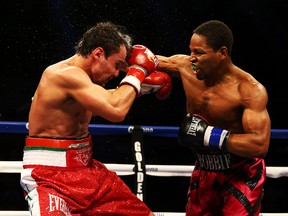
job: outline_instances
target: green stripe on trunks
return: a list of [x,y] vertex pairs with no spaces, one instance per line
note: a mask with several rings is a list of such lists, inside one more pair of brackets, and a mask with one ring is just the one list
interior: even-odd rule
[[53,148],[38,146],[40,147],[34,146],[36,147],[24,147],[24,151],[39,150],[45,150],[54,151],[63,152],[68,150],[68,148]]

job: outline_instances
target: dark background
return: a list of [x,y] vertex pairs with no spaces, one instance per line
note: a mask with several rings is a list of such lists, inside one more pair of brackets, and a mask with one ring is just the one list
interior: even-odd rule
[[[45,1],[39,0],[11,0],[0,2],[0,53],[1,57],[0,66],[1,70],[0,85],[0,121],[27,121],[30,102],[43,70],[49,65],[58,61],[69,57],[75,53],[73,47],[87,29],[99,21],[110,21],[127,27],[129,33],[133,35],[135,44],[143,44],[150,48],[154,53],[168,56],[178,53],[189,54],[189,42],[193,29],[201,23],[210,19],[219,19],[229,25],[234,34],[234,46],[232,55],[233,63],[255,76],[266,87],[269,95],[268,109],[272,123],[272,128],[287,128],[286,123],[288,119],[285,105],[288,91],[286,65],[288,61],[288,34],[287,27],[288,1],[284,0],[185,0],[156,0],[138,1],[134,0],[108,1],[89,0],[85,1],[69,0],[64,1],[56,0]],[[185,98],[181,83],[177,80],[173,80],[173,91],[169,98],[163,101],[158,100],[152,95],[145,96],[137,99],[124,121],[118,124],[178,126],[185,113]],[[184,211],[185,196],[189,179],[185,178],[163,178],[149,177],[150,185],[147,189],[150,194],[147,203],[156,211]],[[145,142],[146,160],[147,164],[193,164],[194,158],[190,152],[177,145],[177,139],[146,137]],[[95,157],[105,163],[132,163],[129,137],[125,136],[116,138],[112,136],[97,138]],[[267,179],[266,194],[263,203],[263,212],[277,212],[288,211],[285,198],[287,178]],[[19,174],[1,174],[0,178],[7,186],[1,192],[0,208],[4,210],[13,209],[27,209],[18,184]],[[22,160],[22,151],[25,135],[0,134],[1,149],[0,160]],[[266,160],[268,166],[288,166],[286,140],[271,140],[270,149]],[[90,123],[109,124],[106,120],[94,117]],[[114,86],[121,80],[121,76],[107,87]],[[122,177],[131,186],[131,179]],[[278,204],[274,203],[277,196]]]

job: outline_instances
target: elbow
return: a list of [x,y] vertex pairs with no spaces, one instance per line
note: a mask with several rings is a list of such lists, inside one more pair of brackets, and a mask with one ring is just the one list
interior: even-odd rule
[[255,156],[259,158],[265,158],[268,152],[269,144],[269,143],[266,144],[258,145],[257,151],[255,152],[257,152]]
[[118,117],[114,117],[109,120],[110,121],[114,123],[116,123],[124,121],[125,117],[126,116],[122,117],[124,116],[116,116]]
[[242,155],[240,155],[240,156],[252,158],[265,158],[267,154],[267,151],[266,151],[260,147],[258,148],[254,148],[253,151],[248,152],[250,153],[245,153]]
[[120,111],[116,111],[115,113],[110,115],[108,120],[114,123],[121,122],[125,120],[127,113],[127,112]]
[[267,152],[260,152],[259,154],[258,152],[257,158],[265,158],[267,154]]
[[265,158],[268,153],[268,148],[264,148],[264,151],[263,149],[260,155],[261,158]]

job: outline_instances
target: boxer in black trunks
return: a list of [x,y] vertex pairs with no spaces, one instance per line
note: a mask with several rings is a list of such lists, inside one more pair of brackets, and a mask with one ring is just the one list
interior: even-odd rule
[[186,208],[186,216],[210,215],[243,216],[259,215],[261,208],[261,201],[263,197],[266,170],[264,158],[269,148],[271,124],[267,109],[268,95],[264,86],[250,74],[233,64],[231,57],[233,38],[232,32],[226,24],[217,20],[210,20],[197,27],[193,32],[189,47],[192,54],[188,55],[179,54],[168,57],[157,55],[159,62],[158,69],[165,71],[172,76],[181,79],[186,96],[187,115],[180,126],[179,139],[180,143],[192,149],[196,156],[195,169],[192,173]]

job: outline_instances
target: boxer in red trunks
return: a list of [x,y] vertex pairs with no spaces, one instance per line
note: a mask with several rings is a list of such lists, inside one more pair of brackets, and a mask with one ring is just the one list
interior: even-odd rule
[[[131,48],[131,37],[122,31],[123,27],[115,25],[110,22],[103,22],[95,25],[86,32],[76,47],[76,55],[47,67],[42,76],[33,98],[29,114],[29,132],[24,150],[23,161],[23,169],[21,173],[21,185],[25,192],[25,198],[28,202],[31,216],[58,216],[62,215],[101,216],[115,215],[140,216],[154,216],[151,210],[135,195],[131,191],[115,173],[109,170],[100,162],[92,158],[92,142],[88,130],[88,126],[92,116],[100,116],[112,122],[119,122],[124,119],[132,105],[135,98],[139,95],[155,92],[164,98],[170,91],[166,84],[171,87],[169,76],[165,73],[154,71],[158,63],[157,57],[147,48],[141,45],[135,45]],[[120,70],[126,71],[126,75],[117,89],[111,91],[104,88],[105,84],[111,79],[119,75]],[[141,91],[141,84],[145,84],[145,90]]]
[[267,109],[268,95],[264,86],[251,75],[233,64],[231,56],[233,41],[233,34],[227,25],[217,20],[210,20],[197,27],[193,32],[190,42],[190,56],[177,54],[169,57],[157,55],[159,62],[158,69],[165,71],[171,75],[181,79],[186,96],[186,103],[187,115],[181,124],[179,134],[179,142],[194,151],[196,159],[195,168],[192,173],[186,208],[186,216],[208,216],[215,215],[234,216],[259,215],[263,196],[266,171],[264,158],[269,148],[271,124]]

